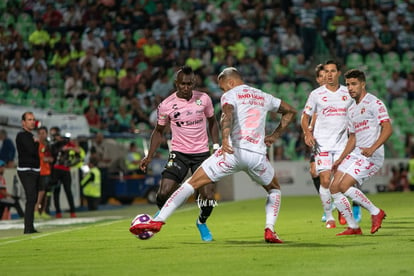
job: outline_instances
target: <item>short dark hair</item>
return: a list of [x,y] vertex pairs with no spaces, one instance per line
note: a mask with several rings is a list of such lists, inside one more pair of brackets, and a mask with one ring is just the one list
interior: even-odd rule
[[342,70],[341,69],[341,65],[338,61],[332,60],[328,60],[323,64],[325,65],[332,64],[336,65],[338,71]]
[[27,111],[23,113],[21,118],[23,122],[24,121],[26,120],[26,115],[29,114],[33,114],[33,112]]
[[47,134],[48,130],[46,126],[41,126],[36,130],[39,132],[42,130],[46,131]]
[[345,79],[354,78],[358,79],[358,81],[362,82],[366,82],[366,80],[365,73],[363,71],[356,69],[352,69],[348,71],[344,74]]
[[176,81],[180,75],[183,74],[188,76],[189,75],[193,75],[194,73],[191,67],[184,65],[186,66],[182,66],[177,72],[175,76]]
[[319,73],[324,70],[324,65],[322,64],[318,64],[317,66],[316,64],[315,71],[315,77],[317,78],[319,77]]

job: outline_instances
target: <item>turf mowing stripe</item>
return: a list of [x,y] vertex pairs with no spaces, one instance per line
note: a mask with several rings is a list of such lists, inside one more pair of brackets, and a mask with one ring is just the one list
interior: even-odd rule
[[[16,240],[12,240],[8,241],[0,242],[0,246],[3,245],[19,242],[24,241],[36,239],[45,237],[50,236],[55,234],[59,234],[67,232],[76,231],[87,228],[93,226],[97,225],[96,224],[92,224],[94,225],[91,225],[80,227],[69,229],[60,230],[49,233],[41,234],[32,234],[28,237],[26,236],[20,237],[21,239]],[[118,220],[113,220],[115,221],[106,222],[102,222],[102,225],[109,225],[120,221]]]

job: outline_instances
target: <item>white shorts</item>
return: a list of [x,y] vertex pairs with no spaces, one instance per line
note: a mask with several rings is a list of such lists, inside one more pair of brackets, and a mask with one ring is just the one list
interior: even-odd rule
[[274,169],[273,167],[265,155],[239,148],[234,148],[234,154],[225,154],[225,161],[222,154],[221,156],[221,147],[212,155],[202,163],[202,167],[207,175],[213,182],[217,182],[224,177],[240,171],[245,171],[250,177],[254,181],[259,184],[264,185],[270,184],[274,176]]
[[326,152],[321,152],[314,157],[315,159],[316,169],[318,173],[329,170],[331,170],[334,162],[339,158],[342,152],[343,151],[330,151]]
[[366,157],[362,155],[360,149],[356,148],[354,151],[349,154],[339,166],[337,170],[348,174],[354,178],[357,182],[360,185],[378,172],[381,167],[382,167],[384,159],[380,157],[381,158],[375,157]]

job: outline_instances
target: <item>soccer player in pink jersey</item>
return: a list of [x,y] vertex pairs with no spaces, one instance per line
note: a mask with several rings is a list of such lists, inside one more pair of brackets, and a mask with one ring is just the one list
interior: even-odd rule
[[336,206],[348,223],[348,229],[336,235],[360,235],[362,232],[352,213],[352,209],[347,197],[358,203],[370,212],[372,221],[371,230],[371,234],[375,234],[381,226],[382,222],[386,215],[384,211],[375,206],[366,196],[362,191],[354,187],[355,183],[361,185],[378,171],[382,167],[384,160],[384,144],[392,133],[392,127],[388,113],[384,103],[375,96],[366,91],[366,81],[364,72],[354,69],[345,73],[346,84],[350,95],[356,101],[349,110],[349,138],[345,148],[333,165],[334,177],[330,186],[330,190]]
[[[193,90],[195,77],[191,68],[186,66],[180,69],[176,74],[176,78],[175,82],[177,90],[160,103],[158,107],[157,124],[151,135],[149,150],[147,155],[141,162],[140,168],[145,171],[150,163],[155,152],[162,142],[165,129],[169,127],[172,133],[171,146],[171,150],[168,161],[162,174],[162,179],[157,195],[157,205],[161,209],[165,202],[184,180],[187,175],[189,170],[193,173],[201,164],[206,159],[210,156],[208,130],[210,134],[213,142],[213,148],[217,149],[219,146],[219,132],[218,123],[214,114],[214,110],[211,99],[206,93]],[[197,190],[199,195],[197,199],[200,209],[200,213],[196,223],[203,241],[212,241],[213,237],[207,226],[206,221],[211,214],[213,209],[217,204],[215,197],[215,183],[211,183]]]
[[[239,171],[245,171],[253,181],[263,186],[268,194],[265,207],[266,217],[264,235],[265,241],[271,243],[282,243],[274,230],[274,226],[278,217],[281,201],[281,193],[279,184],[272,165],[266,156],[266,148],[275,142],[296,116],[296,110],[284,101],[253,87],[246,85],[237,69],[233,67],[228,67],[221,72],[218,77],[218,85],[224,92],[221,98],[222,113],[221,122],[222,146],[199,167],[191,178],[187,179],[176,192],[171,195],[161,210],[158,216],[147,224],[137,224],[131,227],[130,231],[136,235],[144,231],[158,232],[169,216],[193,194],[195,190],[212,182],[216,182],[225,176],[233,174]],[[269,111],[282,114],[279,126],[270,134],[266,136],[265,129],[266,116]]]

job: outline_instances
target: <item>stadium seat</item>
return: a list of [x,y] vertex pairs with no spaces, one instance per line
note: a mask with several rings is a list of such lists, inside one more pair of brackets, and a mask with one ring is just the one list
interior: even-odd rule
[[259,49],[260,48],[264,49],[267,44],[269,43],[270,39],[268,36],[261,36],[258,40],[257,38],[256,45]]
[[76,98],[71,97],[69,98],[62,99],[62,111],[68,113],[76,113],[79,109],[80,104],[78,102]]
[[0,81],[0,99],[5,99],[7,96],[9,88],[8,89],[8,84],[6,82]]
[[109,86],[107,86],[103,88],[101,92],[102,97],[108,97],[112,98],[118,96],[115,94],[117,94],[115,89]]
[[293,82],[282,82],[278,87],[278,92],[280,93],[280,97],[287,97],[294,100],[296,88],[296,84]]
[[44,107],[43,98],[37,98],[39,99],[32,98],[28,98],[24,100],[23,100],[22,104],[29,107],[33,107],[42,108]]
[[7,1],[0,1],[0,12],[4,12],[6,9],[7,5]]
[[138,29],[134,31],[132,37],[135,42],[137,41],[144,36],[143,30],[142,29]]
[[276,83],[270,82],[266,82],[262,84],[261,89],[265,92],[270,94],[274,94],[273,95],[277,93],[278,87]]
[[256,42],[250,37],[244,36],[246,37],[242,37],[241,40],[242,44],[246,47],[246,52],[249,57],[253,57],[255,56],[256,48]]
[[368,68],[368,70],[375,70],[378,68],[383,66],[382,63],[382,59],[380,54],[376,52],[371,52],[365,56],[365,63]]
[[[15,19],[13,15],[7,12],[5,13],[3,13],[0,18],[0,23],[4,23],[2,24],[6,27],[10,24],[15,24]],[[8,2],[6,1],[0,1],[3,2]]]
[[350,53],[346,58],[346,66],[348,69],[353,68],[358,68],[364,65],[364,63],[363,56],[359,53]]
[[288,65],[289,63],[290,68],[294,68],[293,67],[297,62],[297,56],[295,55],[290,54],[286,56],[288,60]]
[[48,69],[48,79],[62,78],[61,75],[60,71],[59,71],[55,69],[52,68]]
[[383,63],[385,67],[390,68],[391,68],[391,70],[401,71],[401,62],[398,53],[391,51],[384,54],[383,55]]
[[414,68],[414,51],[406,51],[402,56],[402,68],[406,73],[411,72]]
[[40,89],[34,88],[30,88],[27,94],[27,98],[30,99],[44,98],[43,97],[43,95]]
[[8,91],[6,101],[8,103],[20,105],[21,104],[23,104],[25,97],[25,93],[22,91],[16,88],[13,89]]
[[60,98],[62,97],[64,93],[63,88],[52,87],[51,89],[50,87],[46,93],[45,98],[49,99],[50,98]]
[[24,13],[20,13],[17,17],[17,22],[20,23],[34,23],[33,20],[33,19],[30,14],[23,12]]
[[47,97],[44,101],[44,108],[50,110],[56,111],[57,112],[61,112],[63,111],[62,108],[61,98],[59,97]]
[[311,83],[304,81],[299,83],[296,86],[296,94],[299,95],[305,95],[307,97],[308,95],[314,88]]
[[64,81],[62,79],[58,78],[53,78],[48,80],[48,86],[51,88],[63,88],[64,86]]

